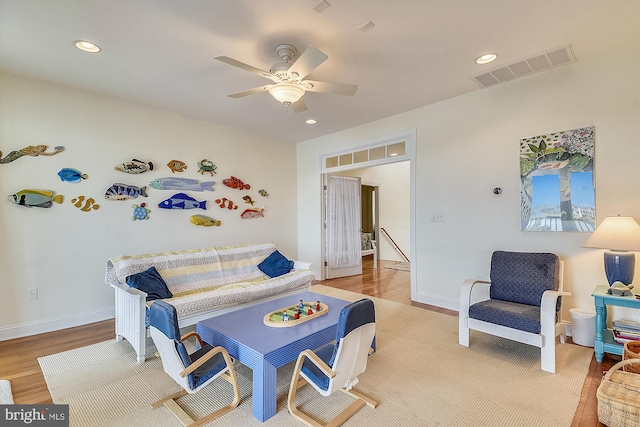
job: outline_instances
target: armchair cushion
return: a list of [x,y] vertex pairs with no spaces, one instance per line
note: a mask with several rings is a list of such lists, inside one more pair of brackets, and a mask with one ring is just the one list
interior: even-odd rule
[[129,286],[140,290],[147,293],[146,301],[150,301],[158,299],[172,298],[173,294],[169,290],[164,280],[153,265],[146,270],[139,273],[133,274],[126,277],[126,282]]
[[[311,381],[324,391],[328,390],[330,378],[326,375],[312,362],[308,359],[305,359],[301,371],[308,376]],[[325,363],[330,366],[335,350],[335,344],[329,343],[314,351],[315,354]]]
[[[218,353],[195,370],[193,373],[189,374],[189,380],[193,390],[203,384],[212,377],[227,367],[222,353]],[[204,346],[190,355],[190,358],[193,363],[208,352],[215,347],[208,344],[205,344]]]
[[493,299],[537,306],[541,305],[542,295],[547,290],[558,290],[559,265],[560,261],[557,255],[550,253],[539,253],[517,252],[496,251],[492,254],[490,277],[491,282],[490,293],[490,298]]
[[476,303],[469,307],[469,317],[475,319],[511,328],[536,334],[540,334],[541,330],[540,315],[540,307],[530,305],[491,299]]

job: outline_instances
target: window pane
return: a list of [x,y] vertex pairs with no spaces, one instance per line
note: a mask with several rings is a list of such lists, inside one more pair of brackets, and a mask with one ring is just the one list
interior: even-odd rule
[[393,144],[388,146],[388,148],[387,152],[389,157],[397,156],[406,154],[405,153],[405,143],[404,141],[399,143]]
[[341,165],[339,166],[352,164],[352,155],[350,152],[349,154],[341,155],[339,157],[339,163]]
[[338,167],[338,157],[329,157],[331,158],[326,158],[325,163],[326,163],[325,167],[328,168]]
[[375,160],[384,159],[386,156],[386,151],[384,145],[383,147],[379,147],[375,148],[369,150],[370,156],[370,160]]
[[354,155],[354,163],[360,163],[368,161],[368,150],[364,150],[364,151],[355,152]]

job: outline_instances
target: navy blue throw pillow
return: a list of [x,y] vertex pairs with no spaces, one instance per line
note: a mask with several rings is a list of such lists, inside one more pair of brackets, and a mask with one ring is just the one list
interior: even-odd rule
[[127,276],[126,278],[126,282],[129,286],[140,290],[147,293],[146,301],[153,301],[151,300],[170,298],[174,296],[169,290],[165,282],[157,271],[153,266],[142,272]]
[[277,250],[272,253],[263,261],[257,267],[265,274],[272,278],[280,276],[285,274],[292,270],[294,265],[293,261],[289,260],[285,257]]

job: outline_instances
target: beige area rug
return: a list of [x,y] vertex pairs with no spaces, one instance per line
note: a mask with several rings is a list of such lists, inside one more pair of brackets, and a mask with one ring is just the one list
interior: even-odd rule
[[6,405],[10,404],[14,404],[14,402],[12,394],[10,382],[7,380],[0,380],[0,404]]
[[405,271],[410,272],[410,264],[406,262],[400,262],[395,264],[389,265],[385,265],[384,268]]
[[[557,345],[557,375],[540,371],[540,349],[471,331],[471,348],[460,347],[457,338],[458,318],[371,297],[376,306],[378,351],[370,357],[367,371],[361,375],[358,388],[380,401],[376,409],[365,407],[344,424],[348,426],[569,426],[572,421],[594,349],[569,344]],[[112,340],[38,359],[54,403],[70,405],[70,426],[181,426],[165,408],[151,410],[150,403],[180,389],[162,370],[161,361],[153,356],[155,348],[149,348],[147,362],[138,364],[131,346],[125,341]],[[293,368],[293,362],[278,370],[278,414],[262,424],[251,416],[251,370],[236,362],[236,368],[242,397],[239,408],[207,425],[244,426],[300,426],[286,410],[286,397]],[[231,399],[231,386],[221,379],[196,394],[181,398],[180,403],[197,416],[227,404]],[[351,398],[341,393],[323,399],[308,386],[300,389],[297,400],[304,410],[330,418],[352,402]],[[315,284],[312,291],[352,301],[360,299],[363,295]]]

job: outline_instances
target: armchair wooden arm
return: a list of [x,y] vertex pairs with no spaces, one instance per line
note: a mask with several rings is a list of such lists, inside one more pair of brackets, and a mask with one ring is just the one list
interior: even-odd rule
[[180,376],[184,378],[185,377],[194,371],[213,357],[219,353],[222,353],[224,359],[226,364],[230,368],[232,367],[233,363],[226,349],[222,347],[215,347],[209,351],[201,357],[195,361],[186,368],[179,373]]

